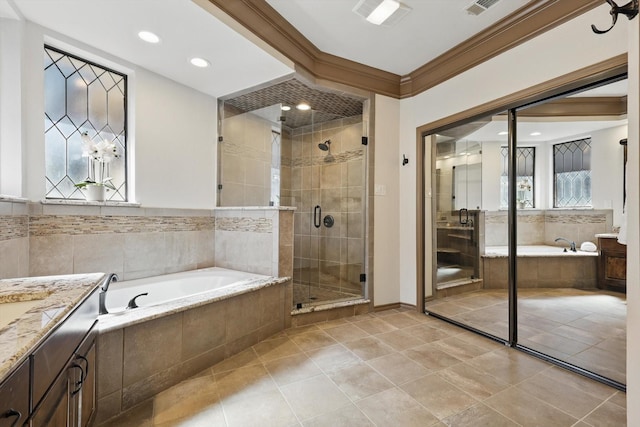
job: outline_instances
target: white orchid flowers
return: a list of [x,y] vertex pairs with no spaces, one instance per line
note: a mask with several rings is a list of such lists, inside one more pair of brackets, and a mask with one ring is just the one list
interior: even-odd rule
[[115,190],[115,188],[111,182],[112,179],[109,175],[109,168],[110,164],[114,159],[119,157],[116,145],[113,143],[103,139],[96,143],[89,136],[86,131],[81,134],[82,144],[82,157],[88,157],[89,161],[88,178],[83,182],[76,184],[76,187],[82,188],[88,185],[103,185]]

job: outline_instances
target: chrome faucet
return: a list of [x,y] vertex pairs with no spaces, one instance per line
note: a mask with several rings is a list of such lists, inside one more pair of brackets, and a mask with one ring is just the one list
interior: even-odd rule
[[106,293],[108,289],[110,284],[119,280],[117,274],[111,272],[104,280],[100,286],[99,301],[99,315],[108,314],[108,310],[106,308]]
[[[570,246],[569,250],[573,252],[577,252],[575,242],[571,241],[568,240],[568,239],[560,237],[555,239],[555,242],[562,241],[568,242]],[[566,247],[565,250],[566,252]]]

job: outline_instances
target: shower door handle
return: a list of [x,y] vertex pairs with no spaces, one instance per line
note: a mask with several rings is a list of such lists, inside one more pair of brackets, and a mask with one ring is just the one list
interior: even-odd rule
[[314,209],[314,217],[313,219],[314,225],[316,228],[320,228],[321,226],[321,220],[322,216],[321,207],[320,205],[316,205]]
[[[463,225],[468,224],[469,220],[469,213],[467,208],[461,208],[459,211],[459,223]],[[462,216],[463,214],[463,210],[465,214],[465,218],[464,221]]]

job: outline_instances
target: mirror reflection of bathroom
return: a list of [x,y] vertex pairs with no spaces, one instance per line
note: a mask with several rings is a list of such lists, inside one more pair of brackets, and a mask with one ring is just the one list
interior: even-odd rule
[[366,98],[314,85],[297,76],[222,98],[220,112],[223,141],[219,146],[219,206],[277,206],[294,208],[293,276],[294,282],[292,310],[303,310],[315,305],[365,299],[366,294],[365,283],[362,279],[365,274],[365,240],[366,146],[362,144],[362,137],[367,135]]
[[[515,158],[516,266],[518,344],[623,384],[626,380],[626,247],[619,242],[620,227],[624,225],[624,141],[627,137],[626,78],[515,110],[516,136]],[[506,111],[447,129],[425,139],[432,147],[430,162],[432,169],[430,183],[432,192],[433,236],[433,280],[425,283],[425,306],[427,311],[504,340],[509,339],[508,262],[509,231],[508,226],[509,191],[508,122]]]

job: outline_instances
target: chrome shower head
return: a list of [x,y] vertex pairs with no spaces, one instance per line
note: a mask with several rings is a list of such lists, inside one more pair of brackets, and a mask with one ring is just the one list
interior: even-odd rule
[[329,151],[330,146],[331,142],[330,140],[326,140],[325,142],[318,144],[318,147],[323,151]]

